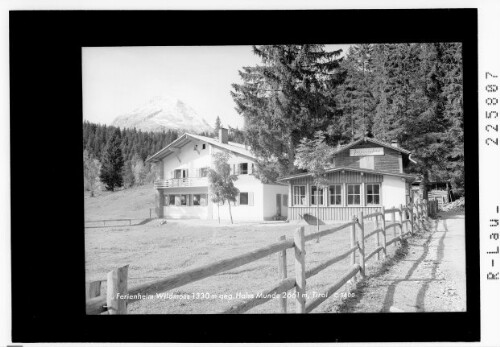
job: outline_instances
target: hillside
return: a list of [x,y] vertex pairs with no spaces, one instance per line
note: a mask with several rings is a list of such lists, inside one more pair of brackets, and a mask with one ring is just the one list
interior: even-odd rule
[[144,219],[149,218],[150,209],[153,209],[152,214],[154,219],[154,205],[155,193],[152,185],[146,185],[113,192],[104,191],[97,192],[95,197],[91,198],[89,192],[85,192],[85,198],[84,202],[85,208],[85,220],[120,219],[124,218],[131,219]]
[[172,97],[157,96],[148,101],[130,112],[120,115],[113,121],[112,125],[121,128],[134,128],[144,131],[161,131],[169,129],[180,130],[197,133],[204,132],[210,132],[214,131],[204,118],[197,114],[195,110],[186,103],[179,99]]

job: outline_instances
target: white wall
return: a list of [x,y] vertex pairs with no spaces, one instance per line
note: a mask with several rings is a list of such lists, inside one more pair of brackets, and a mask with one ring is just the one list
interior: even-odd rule
[[269,184],[265,184],[263,188],[264,192],[263,209],[263,213],[264,219],[270,219],[275,216],[277,211],[276,200],[276,194],[282,194],[281,201],[281,216],[288,217],[288,206],[283,205],[283,195],[288,195],[288,185]]
[[170,205],[164,207],[164,218],[181,219],[207,219],[209,210],[208,206],[174,206]]
[[[173,153],[162,159],[162,162],[164,175],[163,179],[168,179],[173,178],[173,171],[177,169],[188,169],[188,175],[191,177],[196,177],[198,173],[197,169],[212,166],[212,154],[223,151],[222,150],[202,141],[192,140],[191,141],[178,150],[177,155]],[[255,162],[247,158],[238,155],[231,152],[228,162],[230,164],[249,163],[249,166]],[[202,149],[202,144],[206,144],[206,149]],[[195,145],[197,145],[198,151],[193,150]]]
[[[264,186],[261,181],[253,175],[248,174],[246,175],[238,175],[238,180],[234,182],[236,187],[242,192],[253,193],[253,205],[231,205],[231,210],[234,221],[247,221],[264,220],[265,217],[270,218],[276,214],[276,194],[288,194],[288,190],[287,186],[275,185],[265,185],[267,197],[264,197]],[[193,140],[181,148],[177,155],[180,159],[180,163],[175,154],[171,154],[163,159],[164,179],[173,178],[172,172],[177,169],[188,169],[188,175],[192,177],[197,175],[197,169],[204,167],[212,167],[212,154],[224,151],[207,143],[205,151],[201,149],[204,142]],[[165,207],[165,216],[168,218],[199,218],[218,219],[218,213],[217,205],[213,204],[209,198],[209,205],[206,207],[195,207],[191,206],[185,207],[173,206]],[[233,164],[248,163],[250,168],[251,164],[255,162],[250,159],[231,152],[228,162],[232,167]],[[219,206],[220,218],[226,220],[230,218],[227,204]],[[175,188],[177,194],[186,191],[187,194],[190,188]],[[282,206],[282,215],[287,216],[287,206]],[[193,149],[196,143],[200,153]],[[264,209],[264,203],[270,205]],[[165,194],[172,190],[166,189]]]
[[[263,185],[254,175],[239,175],[237,181],[235,181],[235,186],[242,192],[253,193],[253,205],[235,205],[231,202],[231,209],[233,220],[238,221],[264,220],[263,209],[263,202],[264,198],[263,193]],[[220,216],[221,219],[230,219],[227,203],[225,205],[219,206]],[[212,218],[217,220],[217,205],[213,205],[212,210]]]
[[[406,186],[405,181],[401,178],[392,176],[384,175],[382,185],[382,205],[387,209],[394,207],[398,208],[401,204],[406,205]],[[389,217],[391,215],[386,215]]]
[[[179,158],[173,153],[162,159],[163,165],[164,175],[163,179],[168,179],[173,178],[173,170],[178,169],[188,169],[188,175],[195,178],[198,174],[197,169],[210,166],[211,162],[210,149],[210,145],[201,141],[193,140],[182,147],[177,154]],[[198,151],[193,150],[195,145],[198,145]],[[202,144],[206,144],[206,149],[202,149]]]

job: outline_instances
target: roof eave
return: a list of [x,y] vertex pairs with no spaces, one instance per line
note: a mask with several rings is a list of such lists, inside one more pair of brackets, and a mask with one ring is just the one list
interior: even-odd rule
[[166,152],[171,147],[185,138],[190,135],[188,133],[184,133],[184,134],[154,154],[148,158],[147,157],[146,162],[154,162],[158,161],[163,158],[162,154]]
[[[414,180],[418,177],[414,175],[402,173],[393,173],[389,172],[377,171],[366,169],[368,170],[354,168],[344,167],[340,167],[338,168],[334,168],[326,171],[327,173],[346,170],[346,171],[350,171],[368,173],[383,175],[393,176]],[[296,178],[307,177],[311,176],[311,173],[304,173],[281,178],[277,179],[278,183],[279,182],[289,181]]]

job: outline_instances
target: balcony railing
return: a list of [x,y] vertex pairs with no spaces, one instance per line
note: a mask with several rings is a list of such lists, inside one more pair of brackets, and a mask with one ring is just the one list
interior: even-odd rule
[[208,177],[186,177],[188,178],[168,179],[159,179],[154,182],[154,188],[163,188],[186,187],[191,187],[208,186]]

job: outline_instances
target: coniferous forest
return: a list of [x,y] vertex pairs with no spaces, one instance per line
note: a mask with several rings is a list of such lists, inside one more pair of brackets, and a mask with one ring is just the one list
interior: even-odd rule
[[[312,139],[318,130],[323,131],[327,143],[332,146],[343,145],[366,135],[388,142],[397,140],[400,146],[412,152],[412,157],[417,163],[410,167],[410,171],[421,176],[423,185],[429,181],[450,181],[453,188],[464,188],[464,146],[461,43],[406,43],[401,44],[371,44],[353,45],[343,56],[341,51],[326,51],[324,45],[289,45],[253,46],[253,52],[262,60],[259,65],[240,68],[240,83],[233,84],[231,93],[237,111],[245,120],[244,130],[230,129],[230,140],[248,144],[258,158],[258,174],[263,181],[275,181],[277,177],[298,171],[294,164],[297,148],[303,138]],[[121,173],[124,187],[152,181],[155,169],[144,163],[145,159],[181,135],[175,129],[157,133],[118,128],[84,122],[83,127],[84,158],[87,172],[97,173],[114,151],[110,146],[120,147],[123,158]],[[216,131],[221,126],[219,118],[214,127]],[[105,187],[112,190],[113,184]]]
[[343,145],[366,135],[388,142],[396,140],[400,146],[412,152],[412,157],[417,163],[410,167],[410,171],[421,176],[424,187],[429,180],[450,181],[453,188],[464,188],[464,153],[462,75],[461,43],[406,43],[401,44],[371,44],[353,45],[345,55],[341,57],[341,51],[327,52],[323,45],[300,45],[254,46],[254,53],[261,57],[262,64],[251,67],[243,67],[240,72],[242,83],[233,85],[232,96],[237,106],[237,111],[244,117],[246,141],[261,159],[258,166],[262,179],[272,181],[278,176],[290,174],[295,171],[294,162],[297,147],[304,137],[312,139],[316,130],[324,131],[326,140],[331,146]]

